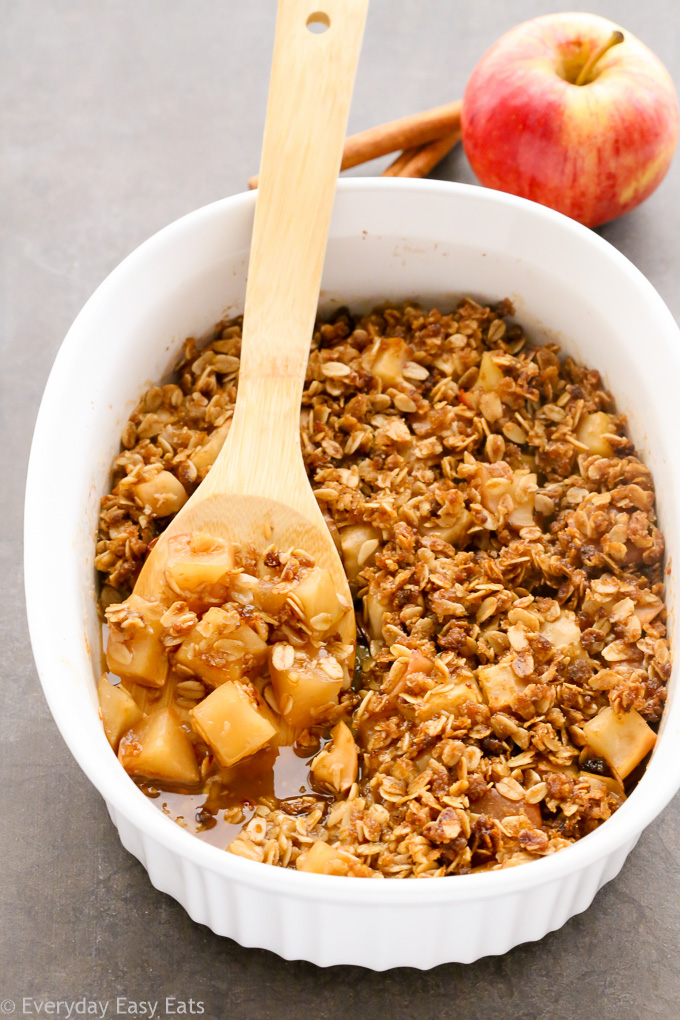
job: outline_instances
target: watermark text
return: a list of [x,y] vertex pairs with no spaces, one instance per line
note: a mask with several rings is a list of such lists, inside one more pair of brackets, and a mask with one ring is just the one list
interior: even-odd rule
[[143,999],[138,1000],[121,995],[111,999],[95,999],[84,996],[71,999],[52,999],[23,996],[19,999],[4,999],[0,1001],[0,1015],[28,1016],[39,1018],[61,1018],[61,1020],[76,1020],[81,1017],[93,1017],[99,1020],[117,1020],[123,1018],[135,1017],[141,1020],[169,1020],[176,1017],[198,1017],[205,1014],[205,1004],[202,1000],[184,999],[174,996],[167,996],[159,1000]]

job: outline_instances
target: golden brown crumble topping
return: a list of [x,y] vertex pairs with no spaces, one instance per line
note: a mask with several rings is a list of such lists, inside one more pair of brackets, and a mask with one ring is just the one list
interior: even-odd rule
[[[123,759],[136,728],[155,727],[150,744],[162,743],[173,724],[186,741],[202,785],[198,828],[214,833],[217,817],[230,827],[230,851],[263,862],[335,874],[398,877],[445,875],[512,865],[554,852],[592,831],[621,804],[654,744],[670,670],[663,598],[663,540],[656,523],[653,485],[597,372],[560,357],[556,345],[530,346],[507,301],[488,308],[467,299],[447,314],[410,304],[379,308],[362,319],[342,310],[314,334],[301,413],[302,449],[310,480],[341,553],[358,609],[359,644],[353,686],[341,696],[341,706],[319,725],[294,722],[288,742],[311,777],[283,798],[264,777],[277,755],[277,739],[245,761],[238,776],[216,760],[190,719],[210,688],[192,660],[144,689],[126,680],[111,738]],[[149,388],[124,429],[111,492],[102,501],[96,565],[103,575],[102,603],[115,627],[117,604],[129,594],[149,546],[211,467],[228,430],[235,402],[240,348],[240,322],[221,323],[205,348],[188,339],[173,383]],[[198,622],[181,598],[148,629],[178,647]],[[278,645],[276,669],[289,654]],[[113,697],[107,680],[102,699]]]

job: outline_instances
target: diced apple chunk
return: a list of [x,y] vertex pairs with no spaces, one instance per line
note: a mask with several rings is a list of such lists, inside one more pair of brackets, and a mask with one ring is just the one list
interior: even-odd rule
[[234,555],[232,547],[228,544],[207,534],[198,532],[190,535],[175,535],[168,540],[168,557],[166,572],[169,580],[183,593],[195,594],[220,582],[225,583],[225,578],[234,567]]
[[119,742],[124,733],[140,720],[142,716],[142,711],[129,693],[121,685],[115,686],[109,682],[106,676],[102,676],[97,689],[102,721],[107,738],[113,749],[117,751]]
[[591,789],[605,793],[611,793],[625,800],[625,793],[623,785],[620,779],[612,776],[602,776],[582,771],[578,773],[578,781],[587,783]]
[[625,778],[652,749],[656,742],[656,735],[646,722],[634,708],[624,714],[615,712],[611,707],[607,707],[582,727],[589,746],[598,755],[605,758],[608,763],[618,774],[621,778]]
[[612,447],[605,435],[614,433],[611,417],[604,412],[596,412],[586,415],[581,419],[575,434],[578,441],[587,447],[590,453],[603,457],[611,457],[613,453]]
[[472,515],[465,509],[461,509],[456,516],[446,516],[435,518],[438,523],[433,527],[422,528],[421,533],[424,537],[432,537],[437,538],[454,546],[460,545],[466,537],[470,528],[474,523]]
[[507,522],[518,528],[532,525],[534,521],[534,508],[537,479],[536,475],[522,468],[514,471],[512,477],[498,476],[491,476],[482,482],[481,490],[482,504],[491,514],[498,515],[501,499],[508,496],[512,503],[512,508],[506,518]]
[[317,635],[324,635],[333,631],[346,612],[339,600],[334,583],[328,570],[314,566],[295,586],[294,595],[301,608],[306,621]]
[[370,640],[383,641],[383,632],[382,630],[383,618],[388,608],[387,604],[381,600],[376,592],[369,589],[363,600],[364,604],[364,619]]
[[233,615],[218,607],[212,607],[192,629],[175,654],[175,661],[212,686],[217,686],[255,673],[264,665],[267,655],[267,644],[252,627],[244,623],[234,625]]
[[315,779],[321,784],[331,787],[340,793],[346,792],[356,780],[358,772],[358,759],[357,748],[351,731],[347,725],[341,721],[336,724],[331,731],[331,742],[324,747],[314,759],[311,765],[311,770]]
[[229,430],[231,423],[231,418],[222,425],[211,433],[205,444],[192,452],[190,458],[197,469],[198,473],[201,478],[205,476],[216,459],[223,445]]
[[163,708],[144,718],[121,739],[118,754],[120,762],[129,774],[178,785],[195,785],[200,781],[200,775],[192,743],[172,709]]
[[277,643],[270,648],[270,674],[275,697],[282,716],[292,726],[306,727],[320,722],[337,703],[338,696],[345,683],[345,673],[340,663],[331,655],[322,656],[310,649],[295,649],[287,643]]
[[267,577],[259,578],[256,586],[253,590],[253,597],[258,606],[266,613],[274,616],[281,612],[288,596],[293,589],[293,584],[289,581],[274,580]]
[[141,482],[133,488],[134,495],[143,508],[155,517],[165,517],[178,512],[184,504],[188,497],[183,485],[171,472],[162,471],[149,480]]
[[526,682],[520,680],[515,674],[510,663],[502,661],[500,663],[479,667],[477,677],[485,699],[493,713],[504,709],[513,707],[517,696],[526,687]]
[[504,377],[503,372],[499,365],[494,361],[494,353],[486,350],[482,355],[479,370],[477,385],[487,392],[496,390],[498,386]]
[[573,658],[581,657],[585,654],[581,642],[581,632],[574,613],[568,610],[562,610],[559,617],[553,621],[544,621],[541,626],[540,632],[551,644],[556,649],[566,656]]
[[254,605],[256,601],[256,597],[259,591],[259,581],[257,577],[244,571],[241,571],[234,575],[229,582],[229,590],[232,599],[242,605]]
[[416,713],[417,721],[425,721],[439,715],[444,714],[460,715],[468,702],[481,703],[483,698],[474,677],[470,674],[469,678],[447,684],[439,685],[428,692]]
[[270,742],[277,732],[266,707],[260,700],[254,687],[248,682],[235,681],[218,687],[194,708],[190,711],[194,727],[214,752],[218,760],[225,768],[253,754]]
[[380,541],[380,534],[372,525],[361,524],[348,526],[340,530],[340,538],[343,562],[349,580],[354,580],[365,565],[369,563],[379,547]]
[[343,850],[331,846],[318,839],[308,850],[300,855],[296,861],[296,870],[320,874],[344,876],[348,874],[352,861],[350,857]]
[[510,524],[517,528],[528,527],[534,525],[534,517],[535,495],[537,487],[537,474],[521,471],[515,471],[511,491],[514,507],[507,519]]
[[432,676],[434,669],[434,661],[414,648],[411,652],[406,672],[406,676],[410,676],[414,674],[423,674],[426,676]]
[[107,664],[112,673],[146,686],[162,687],[167,679],[168,664],[166,651],[162,641],[163,630],[160,620],[166,608],[160,603],[149,602],[134,594],[124,602],[113,607],[108,611],[109,633],[106,652]]
[[507,817],[515,815],[525,814],[530,824],[534,827],[540,827],[542,823],[541,811],[537,804],[529,804],[524,799],[513,801],[503,796],[495,788],[490,788],[479,798],[471,802],[470,809],[476,814],[483,814],[501,821]]
[[408,348],[403,339],[396,337],[382,339],[370,368],[371,373],[382,382],[383,390],[394,386],[403,381],[402,373],[409,356]]

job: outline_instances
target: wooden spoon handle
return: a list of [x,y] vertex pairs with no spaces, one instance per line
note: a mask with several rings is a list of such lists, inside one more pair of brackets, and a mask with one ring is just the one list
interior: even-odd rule
[[[245,398],[253,380],[275,386],[278,379],[294,380],[297,387],[288,388],[292,414],[297,418],[318,299],[324,255],[368,0],[280,0],[279,6],[246,295],[238,402]],[[309,25],[326,29],[321,32],[311,31]]]
[[[273,497],[314,517],[319,512],[304,470],[300,447],[299,420],[302,390],[318,300],[322,268],[354,79],[369,0],[279,0],[279,6],[261,165],[261,182],[257,197],[247,283],[237,403],[227,441],[201,488],[204,496],[211,492],[239,492]],[[325,32],[310,32],[308,25],[320,23]]]

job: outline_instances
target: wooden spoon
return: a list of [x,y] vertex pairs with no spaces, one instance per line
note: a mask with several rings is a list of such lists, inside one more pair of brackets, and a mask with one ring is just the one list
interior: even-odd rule
[[355,627],[351,596],[342,562],[309,484],[300,448],[300,417],[301,397],[318,299],[325,248],[368,0],[280,0],[247,284],[237,402],[229,434],[208,475],[160,537],[144,564],[134,591],[145,598],[158,596],[163,588],[169,536],[200,531],[245,546],[303,549],[331,574],[337,590],[350,607],[339,627],[343,642],[355,644]]

